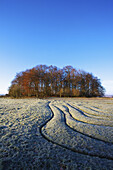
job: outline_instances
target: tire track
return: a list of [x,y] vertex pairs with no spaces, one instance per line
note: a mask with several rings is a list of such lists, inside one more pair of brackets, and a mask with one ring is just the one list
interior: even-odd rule
[[[83,108],[86,109],[93,111],[93,113],[87,113],[87,111],[83,111],[83,109],[81,109],[82,112],[86,112],[86,113],[91,115],[92,116],[99,116],[100,118],[104,117],[105,118],[113,118],[113,115],[112,115],[108,113],[103,113],[105,112],[98,110],[100,111],[95,110],[90,107],[88,107],[84,105],[82,105]],[[79,106],[74,106],[76,105],[73,106],[73,103],[72,106],[72,107],[75,107],[79,109],[80,109]],[[82,106],[80,106],[80,107],[81,107]],[[101,114],[101,115],[100,116],[100,114]]]
[[[46,122],[41,125],[39,129],[40,133],[43,137],[44,138],[49,142],[50,142],[57,145],[61,147],[72,151],[73,152],[74,152],[85,155],[95,157],[101,158],[102,159],[113,160],[113,157],[111,156],[106,156],[90,153],[89,153],[83,150],[82,151],[75,148],[70,148],[62,144],[60,144],[48,138],[44,133],[42,129],[42,128],[50,122],[54,117],[54,113],[50,105],[51,101],[50,103],[49,101],[48,106],[51,111],[52,115]],[[67,125],[66,122],[66,117],[64,113],[63,112],[64,117],[64,121],[65,125],[69,127],[69,128],[71,127]],[[85,136],[87,135],[81,134]],[[101,141],[105,143],[107,142]],[[79,133],[81,132],[76,132]],[[94,139],[93,137],[92,139]]]
[[[83,111],[79,109],[79,108],[67,103],[67,105],[71,107],[77,111],[79,112],[77,113],[80,113],[82,117],[84,120],[85,121],[79,120],[79,117],[78,119],[73,116],[72,115],[72,114],[69,115],[75,119],[75,120],[85,123],[94,125],[103,126],[109,127],[113,127],[113,121],[111,121],[100,119],[98,121],[98,119],[86,116]],[[94,124],[93,120],[90,119],[94,119],[96,121]],[[84,119],[87,118],[87,121]],[[88,120],[89,118],[89,122]]]
[[[92,135],[89,135],[84,132],[83,134],[81,131],[80,131],[76,129],[69,125],[69,122],[68,124],[66,120],[67,120],[65,117],[65,124],[70,128],[76,132],[88,137],[92,138],[93,139],[97,139],[95,140],[101,141],[107,144],[111,144],[112,146],[113,142],[111,141],[110,143],[105,137],[105,140],[97,138]],[[93,125],[85,122],[79,121],[74,118],[70,112],[68,107],[66,106],[68,110],[68,112],[70,116],[73,120],[74,122],[74,120],[82,124],[87,124],[85,125],[89,124],[87,125],[91,126]],[[62,108],[57,107],[65,116],[66,118],[66,113],[65,112],[60,109]],[[92,126],[97,126],[99,125],[95,125],[95,124]],[[100,128],[101,128],[101,126],[97,127]],[[106,127],[107,126],[103,127],[106,128]],[[111,127],[110,126],[110,128],[111,128]]]

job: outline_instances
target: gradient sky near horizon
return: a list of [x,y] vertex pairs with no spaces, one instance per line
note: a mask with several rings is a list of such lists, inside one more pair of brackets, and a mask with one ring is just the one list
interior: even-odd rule
[[4,94],[8,92],[8,88],[13,80],[17,73],[24,71],[33,67],[40,64],[53,65],[61,68],[67,65],[70,65],[77,69],[81,69],[87,72],[92,73],[100,79],[102,83],[106,90],[106,94],[113,95],[113,0],[0,0],[0,94]]

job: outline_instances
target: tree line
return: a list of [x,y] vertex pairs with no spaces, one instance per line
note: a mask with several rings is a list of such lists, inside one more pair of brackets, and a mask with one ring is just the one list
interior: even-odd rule
[[9,95],[13,97],[22,97],[26,96],[30,97],[33,96],[41,98],[44,97],[53,97],[51,96],[60,97],[95,97],[100,96],[100,97],[104,95],[104,89],[100,81],[97,77],[95,77],[90,73],[84,72],[86,71],[78,70],[76,69],[71,66],[66,66],[61,69],[55,66],[53,66],[39,65],[35,67],[22,72],[18,73],[14,79],[11,83],[11,85],[9,88]]

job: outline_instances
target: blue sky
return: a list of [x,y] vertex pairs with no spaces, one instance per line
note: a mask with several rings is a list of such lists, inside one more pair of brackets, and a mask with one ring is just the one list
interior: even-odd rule
[[106,94],[113,94],[113,26],[113,0],[9,0],[0,0],[0,93],[7,93],[8,88],[11,82],[14,78],[17,73],[33,67],[40,64],[54,65],[61,68],[67,65],[70,65],[77,69],[81,69],[87,72],[93,73],[93,75],[101,79],[102,84],[106,89]]

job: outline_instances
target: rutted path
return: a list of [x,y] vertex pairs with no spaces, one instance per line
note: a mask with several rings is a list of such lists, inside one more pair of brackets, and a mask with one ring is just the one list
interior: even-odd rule
[[[52,112],[52,117],[45,123],[40,127],[40,132],[44,138],[46,138],[48,141],[61,146],[72,151],[86,155],[90,155],[91,156],[113,160],[113,146],[111,143],[105,142],[101,140],[96,140],[95,137],[90,137],[86,134],[83,132],[76,130],[80,125],[80,122],[76,122],[76,124],[75,131],[72,130],[73,126],[74,121],[75,122],[68,112],[66,108],[64,108],[63,104],[66,105],[68,105],[65,103],[58,103],[52,102],[48,104]],[[72,125],[69,124],[69,120],[73,121]]]

